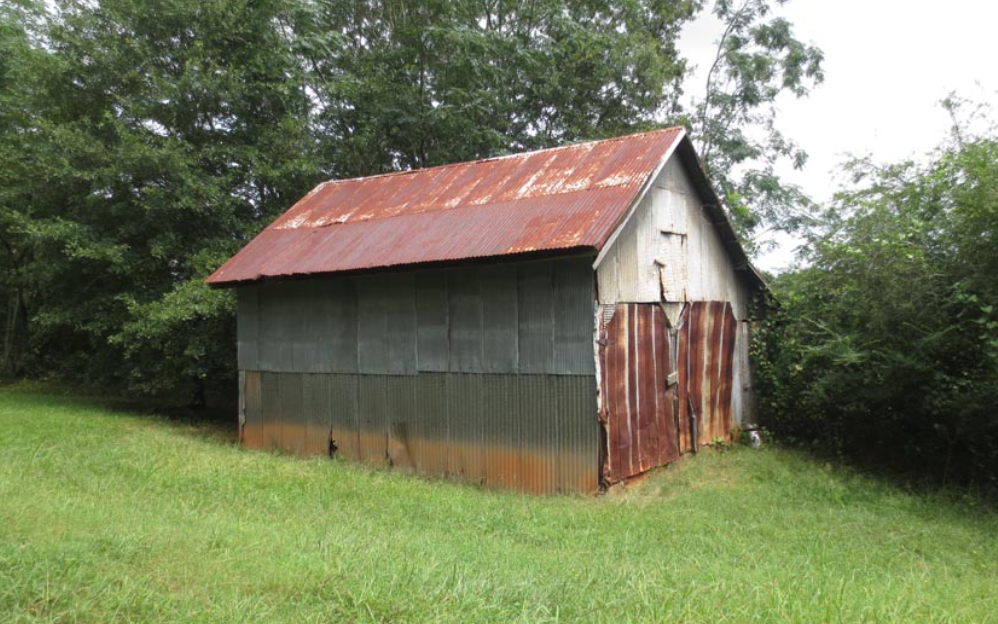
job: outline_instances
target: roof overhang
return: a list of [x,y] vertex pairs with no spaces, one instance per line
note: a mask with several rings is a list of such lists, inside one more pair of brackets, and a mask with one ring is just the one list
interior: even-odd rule
[[731,259],[735,272],[755,289],[770,292],[770,288],[761,274],[752,264],[736,234],[732,223],[717,192],[707,177],[705,167],[688,135],[684,130],[665,155],[654,171],[644,183],[624,217],[617,225],[607,242],[602,248],[593,265],[594,270],[599,267],[634,213],[670,159],[677,154],[684,169],[698,193],[702,205]]

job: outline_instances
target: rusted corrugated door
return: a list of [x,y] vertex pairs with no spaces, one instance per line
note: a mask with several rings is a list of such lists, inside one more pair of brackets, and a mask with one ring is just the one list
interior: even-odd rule
[[618,304],[612,319],[603,326],[600,348],[602,407],[601,417],[606,433],[603,463],[604,480],[612,483],[675,460],[679,455],[676,425],[674,418],[672,392],[666,385],[670,358],[667,321],[661,307],[656,304]]
[[679,332],[678,359],[678,374],[680,450],[685,453],[693,449],[694,443],[693,427],[695,421],[697,430],[696,441],[701,445],[709,444],[717,437],[728,441],[730,434],[734,347],[737,324],[730,302],[692,302],[685,307]]

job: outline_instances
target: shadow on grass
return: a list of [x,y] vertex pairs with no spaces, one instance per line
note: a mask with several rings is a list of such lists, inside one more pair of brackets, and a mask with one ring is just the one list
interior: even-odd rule
[[834,453],[817,445],[792,443],[782,440],[769,440],[767,445],[782,450],[788,460],[793,456],[841,475],[864,479],[881,486],[916,496],[950,502],[960,509],[983,511],[989,515],[998,514],[998,484],[993,483],[961,482],[941,478],[928,472],[911,469],[903,469],[879,460],[876,456],[865,456]]
[[238,443],[238,413],[236,405],[211,405],[195,407],[167,398],[148,399],[115,397],[109,398],[95,399],[96,403],[109,411],[134,416],[165,419],[181,434],[196,437],[207,437],[228,443]]
[[200,438],[208,438],[227,443],[238,442],[238,410],[235,401],[215,399],[206,406],[193,407],[180,393],[155,397],[123,396],[112,391],[94,386],[50,381],[19,380],[0,383],[0,389],[8,393],[42,396],[85,404],[122,416],[146,418],[167,421],[182,435]]

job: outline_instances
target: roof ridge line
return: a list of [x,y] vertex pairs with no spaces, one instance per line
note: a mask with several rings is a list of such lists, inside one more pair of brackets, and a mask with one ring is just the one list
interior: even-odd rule
[[332,179],[321,182],[310,194],[327,185],[355,181],[408,175],[435,170],[465,166],[524,156],[573,148],[598,143],[609,143],[632,139],[639,136],[670,131],[685,130],[683,126],[676,125],[662,128],[600,139],[593,139],[544,148],[506,154],[412,169],[392,171],[364,176],[358,176],[347,178]]

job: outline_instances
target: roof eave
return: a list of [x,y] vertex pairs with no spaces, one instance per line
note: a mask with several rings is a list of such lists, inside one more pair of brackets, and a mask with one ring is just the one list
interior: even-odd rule
[[424,269],[439,269],[463,266],[469,266],[507,262],[527,262],[576,257],[594,257],[598,252],[597,248],[585,245],[554,249],[526,251],[495,255],[392,265],[341,271],[334,271],[318,273],[267,275],[259,275],[253,278],[211,281],[215,274],[204,280],[209,287],[215,289],[234,288],[276,281],[307,279],[315,277],[352,276],[381,273],[401,272]]
[[628,208],[612,230],[610,235],[602,244],[598,255],[593,264],[593,270],[597,269],[611,249],[622,231],[662,171],[681,143],[688,140],[686,130],[681,128],[679,133],[675,138],[654,169],[643,182]]

